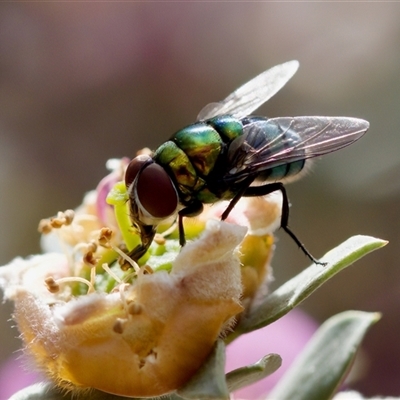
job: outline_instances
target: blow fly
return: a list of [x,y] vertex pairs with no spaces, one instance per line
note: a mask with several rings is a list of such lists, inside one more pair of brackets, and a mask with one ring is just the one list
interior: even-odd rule
[[200,113],[196,122],[176,132],[171,138],[156,149],[152,156],[140,155],[133,159],[126,170],[125,181],[129,193],[131,221],[140,233],[142,243],[128,254],[137,261],[147,250],[153,240],[158,224],[166,218],[177,215],[178,221],[180,244],[185,245],[183,218],[199,215],[203,209],[203,205],[223,200],[231,200],[221,218],[225,220],[242,196],[263,196],[276,191],[281,191],[283,196],[281,226],[313,262],[322,264],[313,257],[288,226],[289,203],[284,184],[303,170],[310,159],[338,150],[358,140],[368,129],[369,123],[362,119],[343,117],[310,116],[269,118],[249,115],[279,91],[297,71],[299,65],[297,61],[290,61],[267,70],[237,89],[222,102],[209,104]]

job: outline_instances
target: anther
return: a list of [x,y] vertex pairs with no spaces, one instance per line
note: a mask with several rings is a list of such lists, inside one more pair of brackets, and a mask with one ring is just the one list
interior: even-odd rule
[[109,243],[112,237],[113,233],[111,229],[107,227],[103,227],[100,231],[98,239],[99,244],[104,247],[109,247]]
[[38,232],[43,234],[47,234],[51,232],[52,231],[52,227],[49,219],[42,219],[39,223],[38,228]]
[[156,234],[154,238],[154,242],[159,245],[164,245],[166,243],[166,239],[160,234]]
[[117,318],[115,324],[114,322],[113,330],[115,333],[122,334],[127,321],[125,319]]
[[53,277],[49,277],[45,279],[45,283],[49,292],[51,293],[55,293],[59,292],[60,288],[59,284],[55,281]]
[[154,270],[148,265],[144,265],[141,269],[141,273],[144,275],[149,275],[154,273]]
[[84,263],[93,266],[91,265],[95,265],[97,263],[97,259],[94,257],[94,253],[91,251],[89,251],[84,254],[83,259]]
[[128,313],[131,315],[137,315],[141,313],[143,309],[143,308],[140,304],[133,302],[128,306]]
[[63,213],[64,215],[65,221],[65,225],[70,225],[72,222],[75,216],[75,214],[74,210],[70,209],[68,209]]

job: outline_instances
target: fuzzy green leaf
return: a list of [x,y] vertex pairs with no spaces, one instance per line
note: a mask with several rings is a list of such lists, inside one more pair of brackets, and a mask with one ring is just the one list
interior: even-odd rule
[[227,383],[230,392],[232,392],[249,385],[262,379],[270,375],[274,372],[281,366],[282,360],[280,356],[276,354],[269,354],[264,357],[254,364],[247,366],[239,368],[230,372],[226,376]]
[[234,334],[229,337],[227,341],[231,341],[240,334],[252,331],[266,326],[280,318],[287,313],[304,300],[324,283],[339,272],[352,264],[367,254],[386,245],[386,241],[366,236],[354,236],[326,254],[320,261],[327,262],[327,266],[323,266],[314,264],[284,284],[265,298],[263,302],[254,308],[244,317],[236,328]]
[[347,311],[330,318],[324,323],[309,342],[303,352],[292,365],[289,370],[276,386],[267,398],[283,400],[326,400],[331,399],[340,384],[343,380],[351,365],[362,340],[367,331],[380,317],[379,313],[370,313],[358,311]]

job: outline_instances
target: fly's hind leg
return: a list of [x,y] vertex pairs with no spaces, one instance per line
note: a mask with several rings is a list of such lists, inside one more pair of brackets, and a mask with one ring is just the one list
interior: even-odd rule
[[297,237],[292,230],[288,227],[289,211],[289,202],[286,190],[281,182],[274,183],[260,186],[251,186],[246,189],[243,194],[244,197],[255,197],[264,196],[273,192],[277,191],[281,191],[283,199],[282,202],[281,227],[294,241],[308,258],[314,263],[320,265],[326,265],[326,263],[321,262],[316,259],[307,249],[304,245]]

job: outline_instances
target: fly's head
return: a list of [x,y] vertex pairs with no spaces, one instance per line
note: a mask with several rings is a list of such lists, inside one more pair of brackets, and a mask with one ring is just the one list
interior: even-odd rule
[[[148,247],[151,243],[150,232],[153,232],[158,224],[167,218],[175,214],[179,204],[179,198],[173,182],[167,172],[148,155],[139,155],[130,162],[125,173],[125,183],[128,191],[130,206],[130,218],[134,226],[139,229],[143,245]],[[150,241],[150,243],[144,243]]]

